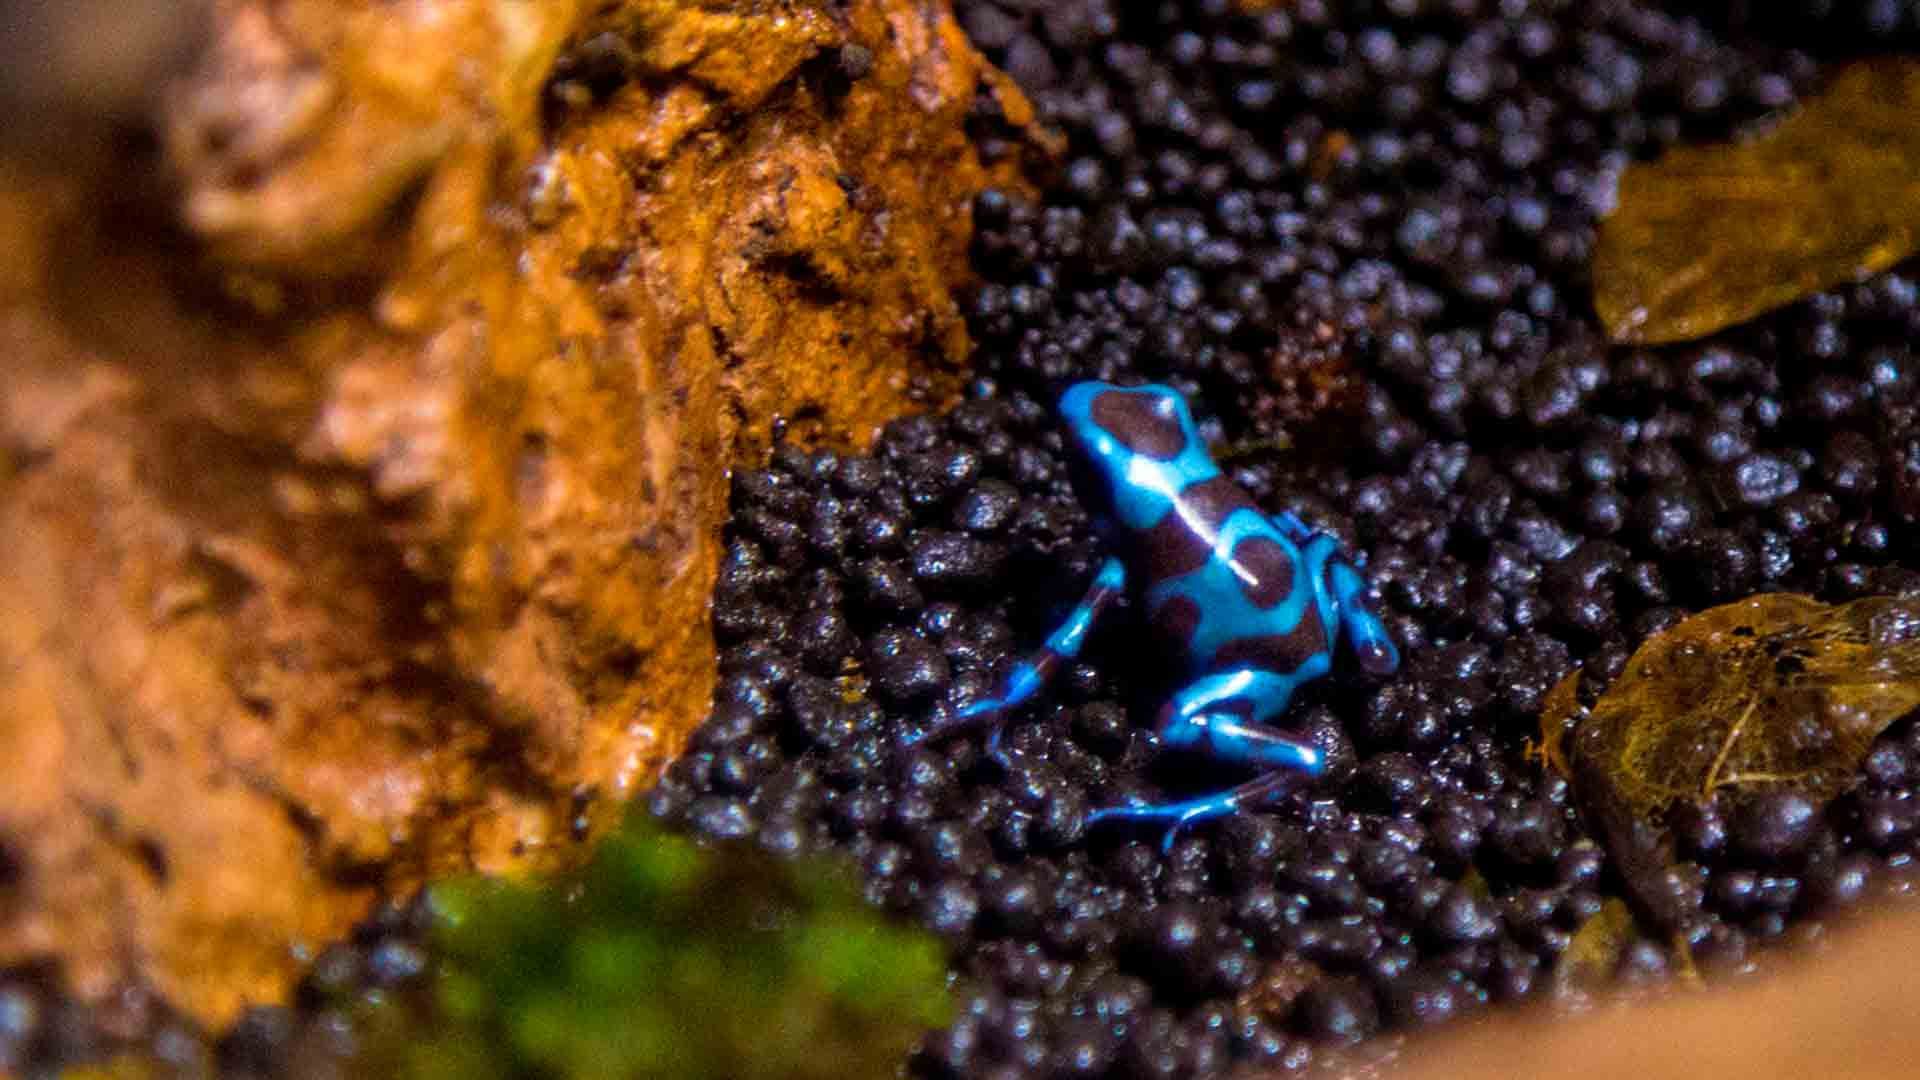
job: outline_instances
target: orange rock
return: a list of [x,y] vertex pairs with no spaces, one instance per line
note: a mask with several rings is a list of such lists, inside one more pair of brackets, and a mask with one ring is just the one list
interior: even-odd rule
[[1016,162],[982,163],[966,132],[977,97],[997,101],[1002,126],[1029,122],[1020,95],[970,49],[945,7],[898,0],[505,4],[462,0],[373,5],[333,0],[216,0],[211,44],[163,110],[163,148],[0,163],[0,709],[0,961],[53,953],[87,997],[142,978],[207,1024],[282,994],[304,956],[362,916],[375,897],[452,869],[553,864],[647,782],[702,713],[713,681],[708,605],[729,466],[765,453],[774,421],[816,441],[859,444],[888,416],[950,394],[968,343],[951,289],[965,277],[971,196],[989,182],[1017,183]]

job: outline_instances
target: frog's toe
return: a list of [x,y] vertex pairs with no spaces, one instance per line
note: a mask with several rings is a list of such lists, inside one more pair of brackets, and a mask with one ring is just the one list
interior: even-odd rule
[[1371,677],[1384,677],[1392,674],[1399,668],[1399,656],[1397,650],[1391,642],[1383,637],[1375,638],[1370,637],[1357,641],[1354,646],[1355,661],[1360,670]]
[[1157,803],[1135,799],[1126,804],[1104,807],[1087,814],[1084,826],[1089,829],[1112,822],[1158,825],[1165,829],[1161,845],[1163,852],[1170,851],[1181,835],[1194,825],[1230,814],[1240,809],[1241,788],[1177,803]]
[[1005,745],[1006,725],[1002,724],[994,727],[985,742],[983,748],[984,756],[1004,770],[1010,770],[1012,765],[1008,750]]
[[1399,654],[1383,622],[1364,605],[1357,590],[1349,590],[1342,597],[1341,627],[1355,665],[1366,675],[1377,678],[1390,675],[1398,669],[1400,662]]
[[1177,842],[1191,826],[1232,812],[1230,808],[1196,806],[1188,809],[1176,816],[1166,828],[1161,843],[1162,856],[1171,854]]
[[1127,802],[1103,807],[1088,812],[1083,820],[1083,827],[1088,830],[1120,823],[1142,824],[1163,823],[1177,819],[1181,808],[1159,804],[1132,796]]

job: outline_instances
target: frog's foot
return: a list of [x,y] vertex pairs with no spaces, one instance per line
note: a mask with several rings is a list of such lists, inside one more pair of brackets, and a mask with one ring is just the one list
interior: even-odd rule
[[1303,662],[1295,672],[1285,675],[1257,668],[1238,669],[1204,676],[1180,690],[1163,708],[1156,725],[1165,747],[1205,755],[1231,764],[1266,771],[1282,768],[1317,775],[1325,765],[1321,751],[1310,743],[1260,722],[1283,712],[1297,684],[1325,673],[1329,658],[1322,654]]
[[966,730],[990,726],[989,753],[997,758],[1005,724],[1012,711],[1036,695],[1065,663],[1077,657],[1097,619],[1125,589],[1125,566],[1119,559],[1110,557],[1101,565],[1085,595],[1038,651],[1016,663],[994,693],[960,708],[947,719],[905,740],[908,745],[939,739]]
[[1308,774],[1286,771],[1276,771],[1244,784],[1216,793],[1176,802],[1159,804],[1145,803],[1103,808],[1090,813],[1085,820],[1088,829],[1110,822],[1144,822],[1165,824],[1162,852],[1170,852],[1181,835],[1193,825],[1236,813],[1284,794],[1303,780]]
[[1281,534],[1298,546],[1303,546],[1320,534],[1291,511],[1281,511],[1268,516],[1270,521]]
[[1253,781],[1206,796],[1165,804],[1140,804],[1102,809],[1088,816],[1088,827],[1114,820],[1158,821],[1169,826],[1162,848],[1170,849],[1182,831],[1196,823],[1231,814],[1321,774],[1325,766],[1324,753],[1313,744],[1251,718],[1269,716],[1283,710],[1296,679],[1255,668],[1206,676],[1185,688],[1163,709],[1158,728],[1164,747],[1203,755],[1235,766],[1260,768],[1264,774]]
[[1334,560],[1327,564],[1328,583],[1333,593],[1338,613],[1340,632],[1349,645],[1356,663],[1363,672],[1377,678],[1392,674],[1399,668],[1399,656],[1384,624],[1367,603],[1366,584],[1355,569],[1343,560]]

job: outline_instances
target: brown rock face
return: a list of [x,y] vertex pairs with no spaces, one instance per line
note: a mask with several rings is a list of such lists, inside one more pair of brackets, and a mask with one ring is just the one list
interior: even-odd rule
[[896,0],[568,3],[217,0],[208,44],[166,107],[158,151],[104,136],[65,155],[0,158],[0,827],[0,962],[51,952],[86,996],[139,977],[209,1024],[282,992],[305,952],[344,930],[377,895],[446,871],[556,861],[650,778],[703,709],[713,677],[707,610],[728,465],[765,451],[775,417],[812,439],[856,442],[909,403],[948,393],[967,342],[950,290],[964,275],[971,195],[1014,167],[981,163],[965,129],[982,94],[1017,128],[1024,104],[968,47],[943,5]]

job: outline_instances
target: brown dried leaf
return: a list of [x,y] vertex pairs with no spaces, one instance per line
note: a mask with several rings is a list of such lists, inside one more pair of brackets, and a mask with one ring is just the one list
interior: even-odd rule
[[1849,67],[1823,92],[1768,133],[1750,141],[1672,150],[1656,162],[1630,165],[1620,179],[1617,208],[1600,226],[1593,271],[1595,308],[1610,335],[1619,342],[1662,343],[1698,338],[1832,286],[1887,268],[1920,248],[1920,60],[1887,57]]
[[1640,935],[1630,908],[1623,900],[1613,898],[1605,901],[1600,910],[1584,921],[1574,933],[1554,972],[1556,992],[1593,991],[1610,985],[1621,955]]
[[1576,777],[1596,775],[1610,788],[1607,799],[1643,822],[1656,823],[1676,801],[1789,785],[1817,798],[1830,797],[1852,780],[1873,741],[1894,721],[1920,706],[1920,598],[1869,597],[1836,607],[1794,594],[1762,594],[1694,616],[1645,642],[1578,728],[1570,749]]
[[1550,768],[1563,777],[1573,774],[1566,755],[1567,739],[1580,719],[1584,718],[1587,710],[1578,697],[1583,673],[1576,668],[1561,679],[1549,692],[1543,703],[1539,722],[1540,740],[1536,748],[1529,748],[1529,756],[1538,758],[1546,768]]
[[1266,966],[1252,985],[1243,991],[1235,1003],[1236,1010],[1242,1015],[1263,1017],[1272,1022],[1284,1022],[1300,995],[1324,978],[1324,973],[1317,965],[1295,954],[1285,954]]

